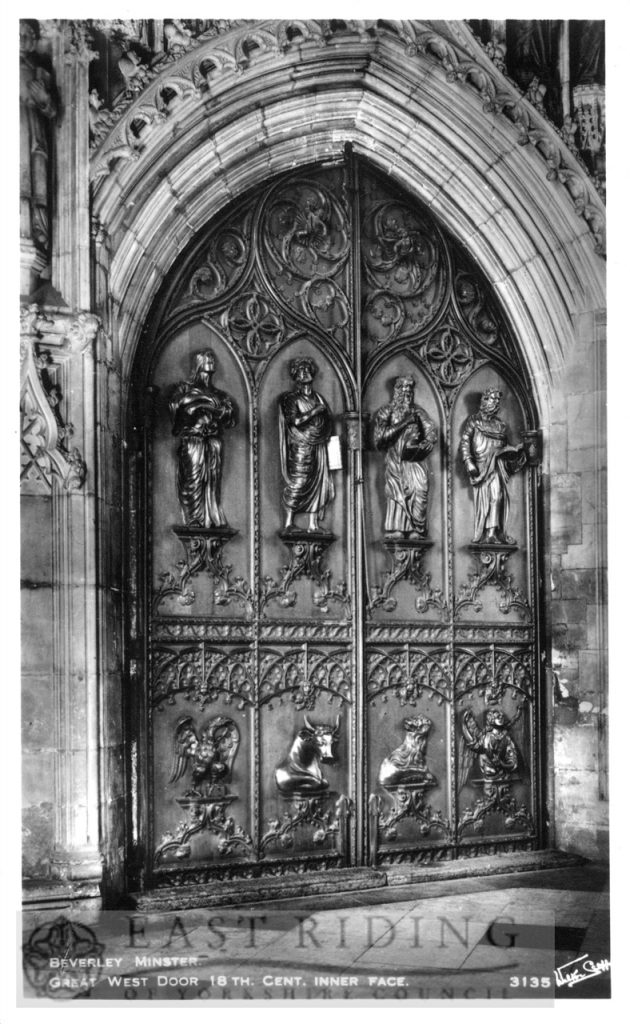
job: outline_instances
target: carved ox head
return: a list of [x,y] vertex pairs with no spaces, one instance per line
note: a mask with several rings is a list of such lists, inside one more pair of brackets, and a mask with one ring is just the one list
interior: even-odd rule
[[335,725],[323,724],[313,725],[305,714],[304,718],[305,726],[304,732],[306,735],[317,748],[320,760],[325,763],[332,762],[334,758],[333,751],[333,747],[339,735],[340,717],[338,714]]

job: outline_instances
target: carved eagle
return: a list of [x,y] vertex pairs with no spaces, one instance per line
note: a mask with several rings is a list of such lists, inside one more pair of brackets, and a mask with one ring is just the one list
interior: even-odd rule
[[231,781],[232,768],[240,740],[239,731],[234,721],[226,717],[218,716],[207,721],[198,731],[192,716],[184,716],[178,720],[174,731],[172,768],[169,782],[173,783],[181,779],[190,767],[194,794],[206,795],[208,788],[218,783],[227,783]]

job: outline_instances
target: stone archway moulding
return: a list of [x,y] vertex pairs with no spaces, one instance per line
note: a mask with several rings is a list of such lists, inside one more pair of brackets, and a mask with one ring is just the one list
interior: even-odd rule
[[472,61],[461,45],[477,46],[463,23],[442,23],[450,40],[418,23],[396,23],[398,31],[377,30],[371,22],[327,38],[319,22],[296,22],[301,34],[292,35],[286,22],[266,22],[213,39],[164,69],[134,102],[94,153],[91,165],[94,225],[101,243],[112,317],[108,328],[121,359],[123,381],[128,379],[143,326],[163,278],[188,242],[225,205],[263,179],[304,164],[339,158],[346,142],[426,204],[477,261],[493,287],[523,347],[539,402],[546,406],[554,374],[573,339],[575,315],[604,307],[604,269],[598,252],[604,208],[587,177],[551,127],[496,70],[479,46]]

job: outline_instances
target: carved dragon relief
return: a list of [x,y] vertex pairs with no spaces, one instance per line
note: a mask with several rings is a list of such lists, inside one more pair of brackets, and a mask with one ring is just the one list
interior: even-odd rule
[[488,116],[502,115],[515,126],[519,145],[532,145],[545,163],[547,180],[558,181],[569,194],[576,214],[586,220],[598,252],[604,254],[605,217],[596,185],[590,179],[586,168],[547,117],[533,106],[510,79],[506,78],[471,32],[459,23],[455,33],[451,24],[441,23],[441,32],[434,23],[415,21],[272,21],[254,24],[226,23],[227,34],[197,40],[179,54],[171,51],[172,64],[155,63],[132,77],[139,83],[138,96],[130,88],[113,111],[101,111],[102,125],[94,124],[93,180],[107,176],[117,161],[139,159],[149,133],[169,116],[176,103],[184,99],[200,102],[223,74],[240,72],[262,53],[288,53],[309,43],[324,47],[330,40],[356,35],[361,39],[398,41],[410,60],[419,57],[440,63],[448,82],[461,84],[477,93]]

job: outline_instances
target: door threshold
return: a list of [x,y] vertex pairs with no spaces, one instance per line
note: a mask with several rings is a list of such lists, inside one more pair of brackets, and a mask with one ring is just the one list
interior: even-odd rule
[[586,858],[553,850],[544,850],[492,855],[430,865],[408,865],[384,866],[374,869],[363,867],[351,867],[307,875],[291,874],[275,877],[222,881],[185,888],[176,886],[129,894],[126,901],[127,907],[148,913],[209,907],[232,906],[331,894],[366,891],[455,879],[547,870],[576,866],[587,863]]

